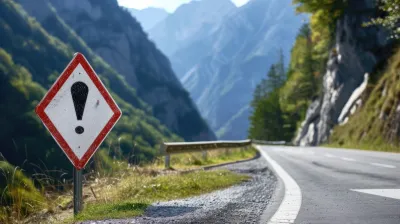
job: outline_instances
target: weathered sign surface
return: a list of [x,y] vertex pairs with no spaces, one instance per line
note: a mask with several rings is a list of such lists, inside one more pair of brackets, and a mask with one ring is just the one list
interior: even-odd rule
[[86,164],[111,130],[122,114],[119,108],[95,72],[83,55],[77,52],[72,60],[41,101],[36,108],[36,112],[46,127],[77,170],[84,168]]

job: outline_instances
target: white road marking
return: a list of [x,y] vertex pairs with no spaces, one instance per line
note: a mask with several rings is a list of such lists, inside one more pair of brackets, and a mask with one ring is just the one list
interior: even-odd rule
[[268,224],[285,224],[294,223],[295,220],[299,212],[301,205],[302,200],[302,196],[300,188],[293,178],[275,161],[259,146],[256,146],[259,150],[261,154],[268,162],[270,164],[277,174],[282,180],[285,186],[285,190],[284,197],[278,209],[272,217],[268,222]]
[[329,158],[335,158],[337,157],[331,154],[327,153],[323,156],[325,156]]
[[381,167],[388,168],[396,168],[396,166],[384,164],[378,163],[370,163],[370,165]]
[[356,161],[356,160],[352,158],[342,157],[341,159],[345,161]]
[[400,200],[400,189],[350,189],[350,190],[363,193],[370,194],[374,195],[379,196],[396,199]]

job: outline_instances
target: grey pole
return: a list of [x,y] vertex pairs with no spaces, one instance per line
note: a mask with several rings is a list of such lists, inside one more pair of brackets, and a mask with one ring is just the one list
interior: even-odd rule
[[169,169],[170,167],[170,154],[167,153],[165,156],[165,169]]
[[204,161],[208,160],[207,159],[207,151],[206,150],[202,150],[202,147],[200,147],[202,151],[202,156]]
[[229,148],[225,148],[225,155],[228,156],[229,154]]
[[82,170],[77,170],[74,166],[73,172],[74,192],[73,196],[74,206],[74,215],[76,216],[82,209]]

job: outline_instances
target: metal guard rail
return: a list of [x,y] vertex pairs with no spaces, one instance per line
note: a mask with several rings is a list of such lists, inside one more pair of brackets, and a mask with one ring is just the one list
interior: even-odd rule
[[256,140],[252,140],[252,143],[257,144],[273,145],[285,145],[286,143],[286,141],[270,141]]
[[185,153],[194,152],[202,152],[204,161],[207,157],[207,151],[212,150],[218,149],[239,148],[246,148],[252,144],[252,140],[248,139],[249,140],[235,141],[216,141],[194,142],[164,142],[161,147],[162,154],[165,154],[165,168],[170,168],[170,155],[173,154]]
[[217,149],[228,148],[238,148],[248,146],[252,144],[252,140],[244,140],[242,141],[217,141],[195,142],[181,142],[163,143],[163,151],[167,154],[172,154],[183,153],[192,152],[205,151]]
[[203,152],[203,159],[206,160],[207,156],[207,151],[212,150],[221,149],[225,149],[227,150],[231,148],[246,148],[254,143],[256,144],[277,145],[284,145],[287,143],[284,141],[268,141],[256,140],[246,139],[248,140],[236,141],[214,141],[192,142],[164,142],[161,146],[161,153],[165,155],[165,168],[170,168],[170,155],[173,154],[185,153],[196,152]]

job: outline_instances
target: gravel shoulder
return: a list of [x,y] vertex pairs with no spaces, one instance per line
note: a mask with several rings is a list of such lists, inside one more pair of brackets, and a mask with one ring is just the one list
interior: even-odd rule
[[250,180],[223,190],[215,191],[211,193],[189,198],[163,202],[154,203],[147,209],[144,215],[130,219],[118,220],[90,221],[83,223],[92,224],[114,224],[137,223],[227,223],[258,223],[264,211],[270,203],[275,188],[278,180],[268,168],[266,160],[260,157],[250,161],[216,167],[212,169],[228,169],[238,173],[246,174],[252,177]]

